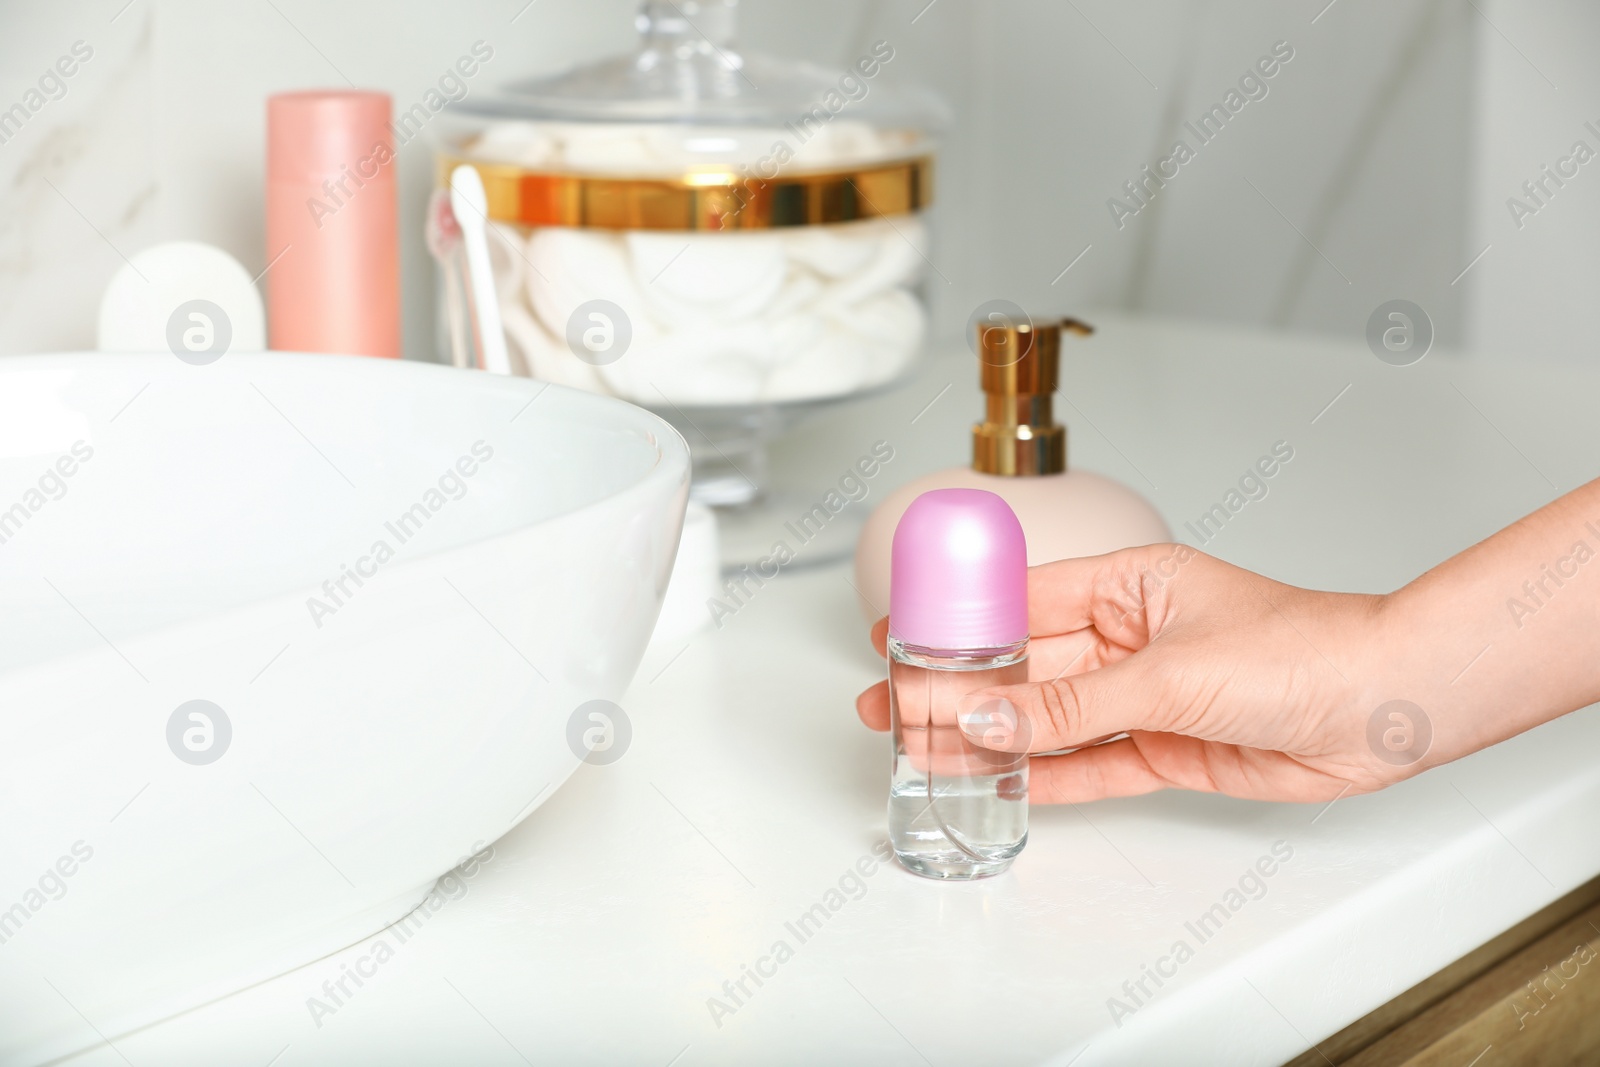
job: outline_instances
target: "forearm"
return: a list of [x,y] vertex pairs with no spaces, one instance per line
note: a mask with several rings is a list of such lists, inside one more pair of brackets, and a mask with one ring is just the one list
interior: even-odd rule
[[1406,699],[1418,704],[1432,720],[1436,741],[1435,759],[1448,759],[1481,748],[1600,699],[1600,481],[1596,479],[1436,567],[1388,598],[1372,672],[1382,681],[1367,694],[1371,700]]

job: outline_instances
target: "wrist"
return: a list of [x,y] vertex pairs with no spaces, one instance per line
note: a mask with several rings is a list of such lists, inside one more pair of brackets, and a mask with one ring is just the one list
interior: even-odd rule
[[1363,666],[1366,683],[1362,688],[1370,747],[1378,760],[1395,768],[1397,780],[1465,756],[1535,724],[1513,725],[1509,715],[1527,710],[1496,698],[1493,620],[1448,580],[1430,572],[1378,601]]

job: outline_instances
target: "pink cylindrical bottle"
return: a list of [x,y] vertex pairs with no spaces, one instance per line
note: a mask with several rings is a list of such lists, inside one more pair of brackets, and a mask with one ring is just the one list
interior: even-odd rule
[[269,344],[273,349],[397,357],[401,355],[398,207],[389,95],[380,92],[328,90],[278,94],[269,98],[266,197]]
[[[1026,724],[1009,704],[997,702],[972,713],[990,718],[963,731],[956,715],[963,696],[975,690],[1027,681],[1027,551],[1022,527],[1005,500],[988,491],[956,488],[925,492],[909,505],[895,529],[892,546],[888,648],[891,724],[894,752],[889,808],[889,837],[900,865],[917,874],[941,879],[973,879],[1004,871],[1025,845],[1027,834],[1027,785]],[[1005,743],[992,748],[972,744],[967,733],[988,737],[992,727]]]

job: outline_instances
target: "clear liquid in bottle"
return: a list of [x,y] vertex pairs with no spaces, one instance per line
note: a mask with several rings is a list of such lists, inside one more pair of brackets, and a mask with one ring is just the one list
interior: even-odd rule
[[1003,872],[1027,843],[1027,753],[998,751],[973,744],[960,729],[956,714],[961,698],[976,689],[1027,682],[1027,640],[1000,648],[958,651],[925,649],[889,638],[889,681],[894,760],[888,813],[890,840],[900,865],[922,876],[944,879],[975,879]]

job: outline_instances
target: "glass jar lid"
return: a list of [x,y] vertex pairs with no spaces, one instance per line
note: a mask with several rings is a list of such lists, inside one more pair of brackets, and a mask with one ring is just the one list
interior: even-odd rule
[[635,52],[579,67],[554,77],[526,80],[451,106],[440,169],[471,162],[483,174],[493,218],[529,225],[563,225],[623,229],[744,229],[834,222],[918,212],[930,202],[933,138],[947,121],[947,108],[931,93],[881,83],[896,54],[890,41],[873,42],[845,70],[739,52],[734,43],[737,0],[645,0],[635,21],[641,37]]

